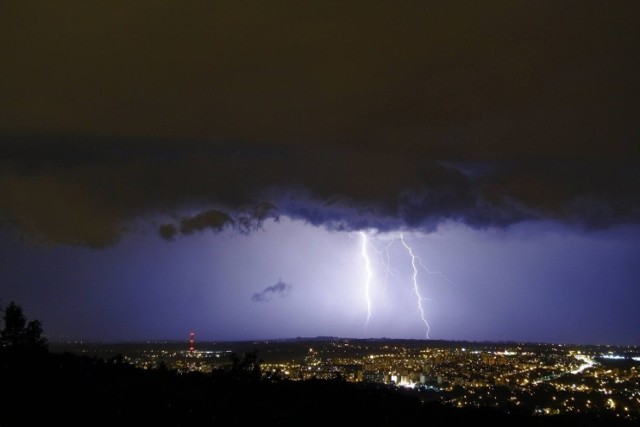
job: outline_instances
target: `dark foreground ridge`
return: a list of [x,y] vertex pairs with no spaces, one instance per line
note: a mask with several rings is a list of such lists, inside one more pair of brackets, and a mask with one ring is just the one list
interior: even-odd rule
[[52,353],[43,348],[34,349],[5,347],[0,350],[0,375],[4,396],[1,408],[0,425],[5,427],[29,425],[44,422],[50,425],[95,425],[104,426],[129,425],[133,422],[141,422],[145,425],[217,425],[224,423],[259,425],[301,425],[310,421],[315,425],[326,423],[368,423],[372,425],[400,425],[419,422],[433,426],[466,423],[500,425],[564,426],[571,425],[632,425],[625,421],[594,415],[540,417],[491,409],[458,409],[431,402],[423,402],[416,395],[381,384],[354,384],[338,380],[280,381],[261,378],[255,364],[236,363],[229,369],[208,374],[194,372],[182,374],[165,369],[140,369],[126,363],[122,357],[101,359],[67,353],[62,354]]

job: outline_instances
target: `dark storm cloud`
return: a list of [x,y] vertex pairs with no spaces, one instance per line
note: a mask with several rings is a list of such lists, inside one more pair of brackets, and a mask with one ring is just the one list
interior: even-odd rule
[[290,291],[292,287],[291,285],[284,283],[281,279],[274,285],[266,287],[263,291],[252,294],[251,300],[254,302],[264,302],[269,301],[276,296],[282,297],[286,297]]
[[429,231],[447,219],[478,227],[503,226],[526,219],[551,219],[596,228],[640,219],[640,114],[637,43],[640,25],[640,2],[561,2],[402,2],[371,1],[364,8],[360,2],[190,2],[176,6],[148,2],[96,4],[73,2],[15,3],[3,7],[0,22],[2,68],[0,72],[0,223],[18,228],[25,237],[38,242],[104,247],[114,244],[125,233],[139,228],[138,220],[167,216],[179,219],[158,229],[163,238],[232,225],[222,217],[210,218],[212,210],[230,215],[235,229],[245,233],[260,227],[262,220],[281,214],[338,229],[415,227]]
[[228,213],[217,209],[211,209],[192,216],[188,216],[182,217],[179,221],[179,227],[170,223],[164,224],[159,227],[159,235],[166,240],[173,240],[179,231],[184,235],[188,235],[209,229],[215,232],[219,232],[228,227],[232,228],[241,233],[246,234],[260,229],[266,219],[271,218],[278,220],[276,213],[276,206],[268,202],[261,202],[251,206],[246,206],[239,209],[235,218]]
[[0,129],[15,133],[117,135],[208,140],[338,144],[370,149],[373,144],[400,151],[416,151],[439,158],[513,156],[580,156],[582,151],[623,154],[636,149],[638,107],[638,66],[637,43],[640,5],[633,1],[604,5],[598,1],[569,2],[497,1],[489,5],[472,2],[409,1],[398,4],[383,2],[316,1],[301,3],[293,1],[205,2],[158,6],[156,2],[89,4],[79,1],[5,4],[0,19],[2,74],[0,81]]
[[[640,171],[635,160],[623,161],[602,160],[502,161],[488,164],[469,162],[448,163],[399,153],[392,156],[334,148],[297,150],[293,147],[268,150],[245,146],[227,152],[203,145],[171,146],[171,157],[165,158],[167,147],[122,148],[113,160],[100,155],[92,157],[93,145],[58,144],[58,153],[71,152],[64,165],[29,155],[29,143],[23,143],[20,155],[5,156],[0,171],[0,210],[6,225],[19,228],[25,237],[44,242],[101,247],[115,244],[124,232],[137,230],[141,219],[167,214],[178,217],[174,222],[165,222],[159,229],[160,235],[169,241],[177,235],[209,230],[216,232],[226,227],[245,233],[259,229],[265,219],[284,215],[335,229],[376,228],[382,230],[407,227],[429,231],[445,220],[461,221],[475,227],[504,226],[526,219],[550,219],[590,227],[603,227],[624,222],[637,222],[640,218]],[[73,155],[81,157],[82,161],[68,162]],[[32,152],[41,153],[36,143]]]
[[159,227],[159,233],[162,238],[166,240],[174,240],[175,236],[176,236],[178,231],[176,227],[172,224],[164,224]]
[[240,209],[236,218],[237,229],[243,233],[248,233],[252,231],[256,231],[262,227],[263,223],[266,219],[272,218],[278,222],[277,210],[277,206],[270,202],[261,202],[251,206],[245,206]]
[[184,234],[191,234],[195,231],[201,231],[205,229],[211,229],[214,231],[221,231],[226,226],[234,222],[232,218],[227,213],[216,210],[209,210],[191,217],[187,217],[180,220],[180,231]]

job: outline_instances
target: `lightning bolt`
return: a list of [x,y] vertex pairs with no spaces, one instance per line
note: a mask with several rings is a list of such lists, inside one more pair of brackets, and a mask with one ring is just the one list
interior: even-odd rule
[[384,281],[385,285],[383,289],[383,293],[388,288],[389,282],[389,276],[392,275],[398,278],[398,274],[391,266],[389,250],[393,243],[391,240],[387,245],[380,249],[376,248],[375,245],[372,245],[374,249],[378,253],[380,260],[382,264],[385,268],[385,272]]
[[362,257],[364,258],[365,264],[366,277],[365,282],[365,294],[367,310],[367,318],[365,323],[365,327],[369,323],[371,315],[371,310],[372,306],[371,303],[370,288],[371,280],[373,276],[371,269],[371,263],[368,255],[367,248],[367,244],[368,240],[367,236],[364,231],[360,231],[361,239],[362,240],[361,251]]
[[[402,233],[400,233],[400,240],[401,242],[407,250],[411,258],[411,262],[413,270],[412,279],[414,291],[416,296],[417,300],[418,309],[420,313],[421,319],[425,325],[426,329],[426,338],[429,339],[430,327],[425,317],[424,310],[422,304],[423,299],[419,291],[417,282],[418,270],[416,266],[416,258],[421,265],[423,264],[418,257],[414,255],[413,251],[409,245],[405,241]],[[427,268],[423,266],[423,268]]]
[[420,266],[429,274],[436,275],[440,277],[450,284],[454,286],[454,282],[453,282],[441,272],[439,271],[435,271],[431,270],[424,265],[420,257],[416,256],[416,260],[417,259]]
[[372,307],[371,288],[374,274],[373,272],[371,259],[369,255],[371,250],[375,250],[382,265],[385,269],[383,293],[387,289],[391,275],[400,281],[400,276],[396,270],[391,267],[391,262],[390,249],[394,242],[400,241],[404,247],[411,260],[412,272],[411,280],[413,287],[413,291],[417,301],[417,306],[421,319],[425,326],[426,332],[426,338],[430,339],[430,326],[426,318],[423,303],[424,299],[421,294],[418,284],[418,266],[430,275],[437,275],[449,283],[453,284],[443,273],[431,270],[424,265],[420,257],[415,254],[412,247],[405,241],[403,232],[386,244],[378,247],[373,243],[372,239],[368,233],[364,231],[360,231],[361,243],[361,255],[364,261],[365,279],[364,286],[365,300],[367,311],[365,326],[369,324],[372,313]]

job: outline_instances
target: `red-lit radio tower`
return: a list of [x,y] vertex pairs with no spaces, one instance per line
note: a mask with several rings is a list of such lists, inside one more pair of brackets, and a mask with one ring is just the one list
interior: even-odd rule
[[194,352],[195,350],[195,334],[194,332],[190,332],[189,346],[189,350],[190,352]]

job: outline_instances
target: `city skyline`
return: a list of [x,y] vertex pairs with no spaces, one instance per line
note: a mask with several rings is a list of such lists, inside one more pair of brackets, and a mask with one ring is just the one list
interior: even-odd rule
[[96,344],[71,343],[55,345],[56,352],[65,351],[105,360],[118,356],[139,369],[172,371],[182,376],[195,372],[216,376],[237,366],[240,355],[251,364],[258,363],[262,379],[267,381],[281,383],[316,381],[347,382],[373,387],[386,387],[391,392],[401,390],[419,397],[422,403],[435,402],[457,408],[497,408],[504,413],[525,413],[536,416],[572,415],[583,414],[637,420],[640,401],[638,397],[640,348],[636,346],[594,346],[491,342],[482,343],[389,339],[350,339],[331,337],[308,338],[232,343],[202,343],[201,349],[176,343]]

